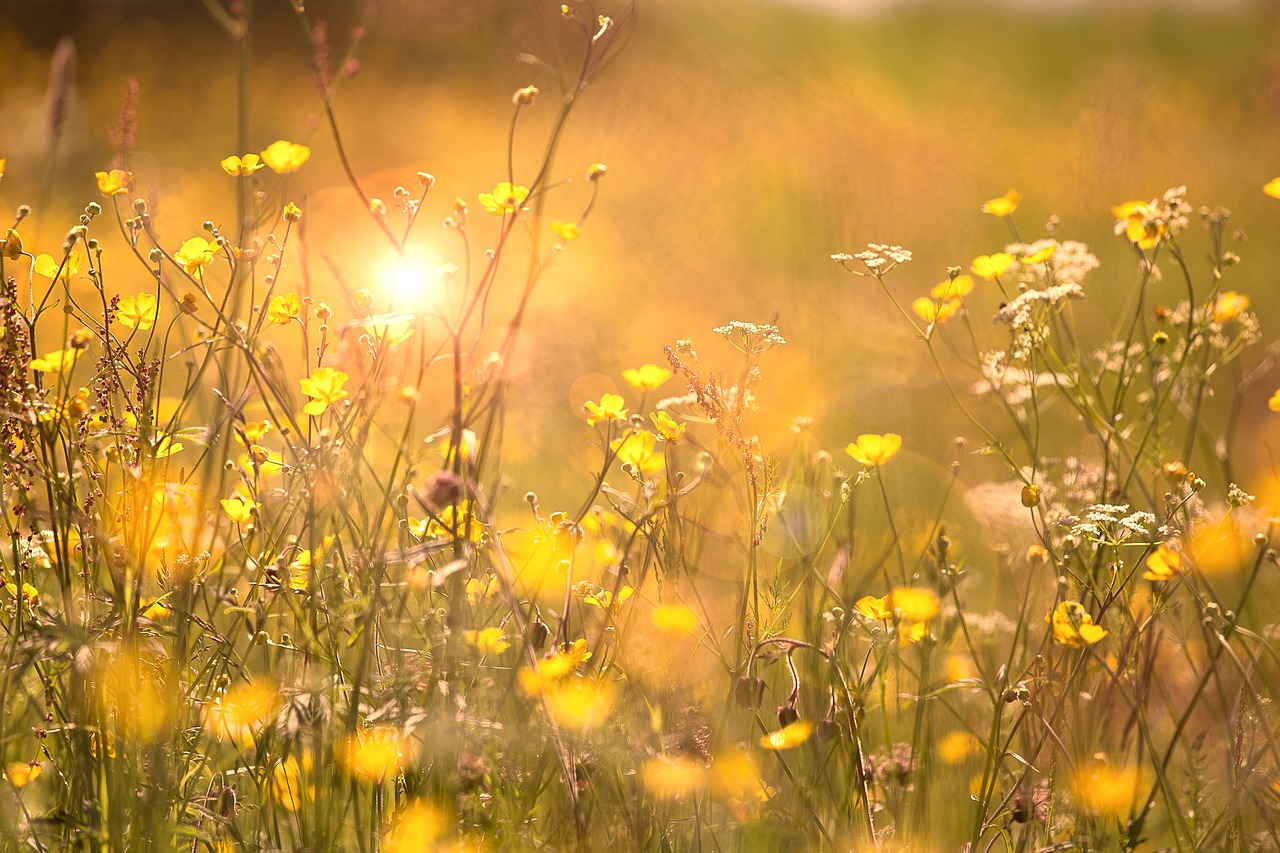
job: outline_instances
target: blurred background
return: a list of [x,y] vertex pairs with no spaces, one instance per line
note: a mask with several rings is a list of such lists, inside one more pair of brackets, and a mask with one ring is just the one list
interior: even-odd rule
[[[767,447],[787,451],[795,417],[813,417],[810,444],[836,451],[861,432],[901,432],[923,482],[944,479],[955,436],[974,432],[959,420],[922,348],[872,280],[851,277],[828,258],[876,242],[901,244],[916,257],[889,280],[905,303],[1010,238],[1005,222],[979,213],[980,203],[1016,187],[1024,198],[1014,218],[1027,241],[1042,237],[1050,216],[1060,217],[1054,237],[1087,241],[1101,260],[1077,317],[1103,341],[1135,274],[1130,250],[1111,234],[1110,206],[1186,183],[1193,206],[1226,206],[1246,238],[1230,288],[1249,294],[1266,330],[1279,322],[1280,203],[1260,191],[1280,170],[1280,6],[1273,2],[1120,2],[898,3],[891,0],[644,0],[625,49],[582,99],[556,162],[548,218],[577,219],[589,195],[583,175],[594,161],[609,166],[598,203],[581,234],[541,281],[520,351],[507,435],[514,495],[535,486],[557,501],[581,496],[591,476],[579,414],[583,400],[619,385],[621,369],[663,360],[661,345],[690,337],[707,365],[735,367],[734,353],[709,332],[729,319],[777,323],[791,343],[765,357],[762,425]],[[236,41],[223,25],[225,0],[13,0],[0,4],[0,155],[9,161],[0,190],[0,210],[37,207],[23,231],[29,248],[51,253],[86,202],[98,199],[93,172],[112,166],[111,136],[130,79],[136,80],[135,191],[151,199],[158,229],[171,250],[208,220],[233,221],[234,182],[217,165],[236,150]],[[557,4],[508,0],[314,0],[306,5],[336,60],[364,36],[335,104],[351,163],[370,195],[387,199],[422,170],[438,178],[418,227],[419,251],[436,261],[460,263],[456,240],[437,226],[458,196],[471,202],[478,246],[487,238],[475,196],[504,178],[512,91],[531,82],[551,92],[545,69],[517,58],[526,53],[566,69],[576,61]],[[323,296],[329,261],[350,283],[369,284],[389,252],[344,180],[321,113],[308,54],[312,42],[285,1],[259,1],[249,37],[248,152],[283,137],[313,146],[313,161],[290,179],[289,194],[303,204],[314,289]],[[59,44],[74,44],[76,62],[55,147],[50,122],[50,64]],[[553,106],[544,102],[522,118],[515,162],[517,181],[535,166]],[[1247,413],[1239,442],[1263,476],[1275,428]],[[986,292],[972,302],[977,330],[1001,343],[985,319],[999,299]],[[126,263],[121,242],[114,280],[124,293],[146,281]],[[1263,413],[1275,376],[1253,391],[1244,411]],[[1172,279],[1156,286],[1155,299],[1174,303],[1183,291]],[[1199,258],[1208,244],[1194,222],[1187,255]],[[954,380],[967,388],[977,376],[957,365]],[[970,484],[992,473],[976,467]]]

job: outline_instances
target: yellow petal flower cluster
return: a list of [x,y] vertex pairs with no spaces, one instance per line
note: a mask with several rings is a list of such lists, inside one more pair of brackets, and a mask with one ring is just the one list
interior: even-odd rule
[[144,331],[151,328],[157,319],[157,299],[154,293],[145,292],[132,296],[125,296],[118,301],[115,315],[117,322],[128,328]]
[[667,381],[672,375],[670,370],[654,364],[646,364],[638,368],[625,369],[622,373],[624,379],[635,388],[645,390],[655,390]]
[[605,393],[598,404],[594,402],[589,401],[584,404],[585,408],[588,413],[587,424],[593,426],[602,421],[618,421],[626,419],[629,410],[624,407],[624,399],[619,395],[611,393]]
[[1098,643],[1107,636],[1108,631],[1095,623],[1092,617],[1082,605],[1073,601],[1062,601],[1051,613],[1047,615],[1045,621],[1052,625],[1055,642],[1074,648],[1081,648]]
[[985,202],[981,207],[982,212],[998,217],[1007,217],[1015,211],[1020,200],[1020,194],[1014,189],[1010,189],[1005,195]]
[[109,171],[95,173],[98,189],[105,196],[110,197],[124,194],[128,192],[132,177],[131,173],[118,169],[113,169]]
[[311,155],[311,149],[304,145],[283,140],[277,140],[260,153],[261,161],[274,172],[281,174],[294,172],[307,162]]
[[861,464],[867,466],[877,466],[889,460],[901,449],[902,439],[900,435],[892,433],[880,434],[863,434],[858,436],[855,442],[848,445],[845,452]]
[[977,277],[993,281],[999,279],[1009,268],[1015,259],[1012,255],[1004,252],[999,252],[989,255],[981,255],[974,258],[971,264],[971,272]]
[[1161,544],[1158,549],[1148,556],[1146,563],[1146,571],[1141,576],[1145,579],[1160,582],[1172,580],[1182,569],[1182,558],[1180,552],[1166,542]]
[[229,156],[221,161],[220,165],[224,172],[232,176],[247,176],[265,167],[258,154],[249,153],[242,156]]
[[344,372],[330,367],[320,367],[315,369],[309,377],[299,380],[301,391],[304,395],[314,398],[303,407],[304,413],[313,417],[321,415],[333,404],[349,396],[348,392],[343,387],[350,376]]
[[496,185],[492,192],[479,194],[478,199],[486,211],[494,215],[503,215],[517,211],[528,197],[529,191],[527,187],[512,184],[505,181]]

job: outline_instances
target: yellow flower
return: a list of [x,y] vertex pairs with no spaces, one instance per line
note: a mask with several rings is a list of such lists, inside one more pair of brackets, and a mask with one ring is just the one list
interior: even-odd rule
[[342,389],[349,377],[345,372],[328,367],[319,367],[314,370],[310,377],[299,380],[302,394],[314,398],[303,407],[304,413],[311,416],[318,416],[324,413],[329,406],[348,396],[348,392]]
[[84,255],[78,251],[73,251],[62,261],[56,260],[48,254],[41,254],[36,257],[34,268],[36,274],[52,280],[67,281],[80,272],[85,260]]
[[71,370],[81,351],[71,348],[46,353],[43,357],[32,359],[29,363],[29,367],[33,370],[49,373],[59,373]]
[[[14,788],[23,788],[40,775],[42,771],[42,765],[38,762],[34,763],[15,761],[7,764],[5,768],[5,774]],[[0,160],[0,168],[4,161]]]
[[645,789],[659,799],[677,799],[691,796],[707,785],[710,776],[708,768],[701,762],[695,759],[679,755],[662,755],[645,761],[641,767],[641,778]]
[[295,203],[291,201],[284,206],[282,213],[282,220],[292,223],[296,223],[300,221],[302,217],[302,212],[300,207]]
[[1278,389],[1268,401],[1268,408],[1273,412],[1280,412],[1280,389]]
[[424,802],[415,802],[400,810],[395,824],[382,841],[380,849],[384,853],[421,853],[421,851],[450,849],[432,843],[447,830],[447,820],[441,811]]
[[252,522],[259,507],[259,503],[237,495],[230,498],[221,500],[220,504],[224,512],[230,520],[237,524],[246,524]]
[[6,168],[7,160],[6,158],[0,158],[0,177],[3,177]]
[[495,655],[500,654],[511,647],[510,642],[505,636],[501,627],[489,627],[478,631],[468,630],[464,632],[464,639],[473,646],[483,655]]
[[996,280],[1006,272],[1014,260],[1012,255],[1002,252],[975,257],[971,265],[971,271],[974,275],[987,280]]
[[157,319],[157,300],[155,294],[145,292],[134,296],[127,296],[120,299],[117,304],[116,319],[120,324],[128,328],[144,331],[151,328]]
[[491,573],[487,573],[483,579],[474,577],[467,579],[464,590],[468,603],[475,606],[485,600],[493,597],[498,591],[500,587],[497,577]]
[[261,160],[273,171],[279,174],[284,174],[294,172],[307,162],[311,155],[311,150],[307,146],[282,140],[278,140],[261,152]]
[[1280,199],[1280,177],[1277,177],[1263,186],[1263,192],[1267,195],[1274,198]]
[[499,182],[491,193],[480,193],[478,197],[480,202],[487,212],[496,215],[503,215],[517,211],[529,195],[529,189],[523,186],[513,186],[510,182]]
[[1144,579],[1158,582],[1171,580],[1182,569],[1182,561],[1181,554],[1167,543],[1162,543],[1156,551],[1149,555],[1146,561],[1147,570],[1143,575]]
[[16,261],[22,256],[24,249],[23,241],[19,233],[14,228],[7,228],[5,234],[5,238],[0,244],[0,252],[5,258]]
[[1240,314],[1248,309],[1250,302],[1248,296],[1231,291],[1225,291],[1218,296],[1213,307],[1213,317],[1216,322],[1223,323],[1236,319]]
[[218,247],[208,242],[205,238],[197,236],[186,240],[174,255],[174,259],[183,266],[187,274],[199,276],[203,267],[211,263],[218,251]]
[[572,678],[553,685],[542,694],[551,716],[558,725],[578,731],[583,731],[598,727],[606,720],[616,701],[616,692],[611,684],[594,679]]
[[920,297],[912,302],[912,311],[930,324],[939,324],[945,321],[955,314],[962,307],[959,299],[953,298],[939,301],[928,297]]
[[656,389],[666,382],[672,375],[671,370],[652,364],[646,364],[639,368],[625,369],[622,374],[623,378],[634,387],[643,390],[652,390]]
[[629,411],[623,407],[624,399],[619,395],[605,392],[602,396],[599,404],[589,401],[584,404],[589,414],[587,418],[587,425],[593,426],[602,421],[625,420]]
[[652,623],[662,633],[680,636],[689,636],[697,632],[701,626],[696,613],[686,605],[680,604],[672,604],[655,607],[651,614]]
[[172,610],[158,599],[153,597],[141,599],[140,605],[142,617],[152,621],[160,621],[171,615]]
[[9,597],[19,601],[25,606],[31,609],[36,608],[41,602],[41,594],[37,588],[28,583],[23,583],[20,590],[15,583],[6,583],[4,586],[5,591]]
[[380,781],[399,772],[407,762],[406,743],[397,730],[386,726],[379,726],[349,737],[341,747],[339,759],[349,773],[376,781]]
[[957,730],[945,735],[939,742],[937,747],[939,755],[945,763],[952,764],[960,763],[970,756],[981,750],[982,744],[974,735],[966,731]]
[[940,613],[940,602],[938,596],[931,590],[918,587],[901,587],[891,591],[888,597],[890,607],[897,616],[904,621],[915,623],[929,622]]
[[277,692],[269,685],[261,683],[245,683],[231,689],[206,706],[204,712],[205,726],[221,739],[229,739],[241,744],[248,744],[276,713],[281,703]]
[[930,296],[937,300],[944,300],[957,299],[969,294],[974,286],[974,281],[971,275],[958,275],[953,279],[942,282],[931,289]]
[[579,237],[580,233],[579,226],[574,222],[554,221],[550,223],[549,227],[563,243],[567,243]]
[[868,595],[861,598],[855,603],[855,609],[867,618],[878,621],[886,621],[893,617],[892,610],[888,603],[888,596],[878,597]]
[[153,454],[157,458],[166,458],[183,450],[184,446],[181,442],[175,441],[169,434],[161,437],[155,442]]
[[303,802],[313,802],[315,797],[315,785],[309,785],[304,788],[302,782],[304,772],[308,774],[312,771],[314,762],[309,754],[304,756],[301,763],[292,755],[275,765],[272,771],[272,793],[276,803],[290,812],[298,811]]
[[651,413],[650,418],[660,438],[672,444],[678,443],[684,436],[686,425],[682,423],[678,423],[665,411]]
[[794,748],[808,740],[813,733],[814,729],[813,723],[807,720],[799,720],[760,738],[759,744],[766,749],[778,751]]
[[982,212],[998,217],[1007,217],[1016,210],[1021,195],[1015,189],[1010,189],[1004,196],[989,200],[980,207]]
[[587,582],[582,582],[574,586],[574,592],[582,597],[584,603],[596,607],[607,610],[612,606],[616,608],[631,598],[636,591],[631,585],[624,585],[618,592],[616,598],[611,590],[601,588]]
[[1027,265],[1031,265],[1044,262],[1050,259],[1056,253],[1057,243],[1051,243],[1036,251],[1028,254],[1020,258],[1020,263]]
[[268,320],[273,323],[281,325],[287,325],[302,315],[302,304],[299,296],[295,292],[290,293],[273,297],[268,304],[267,313]]
[[103,195],[108,197],[120,195],[127,193],[132,179],[131,173],[118,169],[113,169],[105,172],[101,171],[95,173],[98,188]]
[[1113,207],[1111,212],[1118,222],[1123,224],[1125,236],[1140,248],[1147,249],[1154,247],[1167,232],[1167,227],[1156,219],[1157,213],[1148,202],[1132,201]]
[[1055,642],[1075,648],[1083,648],[1097,643],[1107,636],[1108,631],[1093,622],[1093,618],[1082,605],[1073,601],[1062,601],[1044,620],[1052,624]]
[[858,436],[855,442],[848,445],[845,450],[850,456],[863,465],[876,466],[884,463],[894,456],[901,448],[902,440],[900,435],[892,433],[887,433],[882,435],[872,434],[863,434]]
[[231,156],[224,159],[220,162],[221,167],[229,176],[246,176],[252,174],[265,166],[258,154],[249,153],[242,156]]
[[1090,812],[1124,818],[1137,803],[1141,788],[1145,786],[1138,770],[1134,768],[1116,769],[1100,764],[1090,770],[1081,770],[1072,776],[1071,785],[1073,793]]
[[641,430],[627,433],[623,438],[614,439],[609,445],[620,464],[628,464],[636,471],[642,474],[647,474],[662,470],[664,466],[664,456],[660,453],[655,453],[657,439],[651,432]]

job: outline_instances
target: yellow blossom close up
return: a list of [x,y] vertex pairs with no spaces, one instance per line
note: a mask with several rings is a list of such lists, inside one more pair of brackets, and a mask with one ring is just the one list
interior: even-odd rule
[[261,152],[260,156],[263,163],[274,172],[281,174],[294,172],[307,162],[311,155],[311,149],[304,145],[283,140],[277,140]]
[[343,387],[349,377],[345,372],[329,367],[320,367],[315,369],[309,377],[299,380],[301,391],[304,395],[314,398],[303,407],[304,413],[313,417],[321,415],[333,404],[349,396],[348,392]]
[[901,449],[902,439],[900,435],[892,433],[881,434],[863,434],[858,436],[854,443],[849,444],[846,448],[846,452],[859,463],[866,466],[878,466],[889,460]]

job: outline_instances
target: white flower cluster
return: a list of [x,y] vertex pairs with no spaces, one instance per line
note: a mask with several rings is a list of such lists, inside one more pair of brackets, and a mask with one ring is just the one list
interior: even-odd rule
[[1086,508],[1083,516],[1070,516],[1062,522],[1069,527],[1071,536],[1098,544],[1118,544],[1136,535],[1148,541],[1158,525],[1156,517],[1151,512],[1139,511],[1131,512],[1129,505],[1095,504]]
[[873,275],[881,275],[896,267],[912,260],[912,253],[908,250],[896,245],[870,243],[867,250],[855,254],[843,253],[838,253],[831,255],[832,260],[847,268],[850,263],[855,260],[861,261]]

